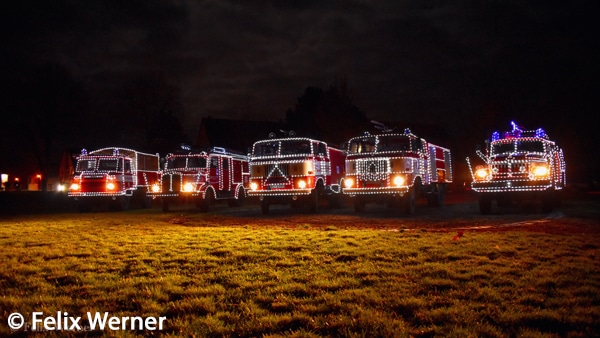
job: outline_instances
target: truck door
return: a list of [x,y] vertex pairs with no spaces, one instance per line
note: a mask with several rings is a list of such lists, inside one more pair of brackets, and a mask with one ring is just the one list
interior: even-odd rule
[[231,159],[227,157],[221,157],[221,162],[222,166],[221,175],[222,176],[220,181],[221,185],[220,189],[222,190],[229,191],[231,190],[231,180],[232,176],[230,171],[231,165]]
[[211,186],[217,190],[221,189],[219,182],[220,184],[219,174],[220,176],[220,168],[219,157],[217,156],[210,156],[209,159],[209,182]]

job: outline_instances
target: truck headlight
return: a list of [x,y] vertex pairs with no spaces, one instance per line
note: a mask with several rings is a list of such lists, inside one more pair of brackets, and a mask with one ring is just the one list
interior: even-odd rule
[[301,179],[297,183],[298,188],[303,189],[305,189],[307,185],[306,181]]
[[405,181],[403,177],[398,175],[394,177],[392,183],[396,186],[403,186]]
[[183,191],[186,192],[192,192],[194,190],[194,186],[193,184],[188,182],[189,183],[185,183],[183,187]]
[[80,185],[77,183],[72,183],[69,188],[69,190],[76,191],[80,190]]
[[257,182],[251,182],[250,185],[250,189],[253,190],[257,190],[259,186]]
[[344,181],[344,184],[345,188],[352,188],[354,185],[354,179],[350,178],[346,178]]
[[161,189],[159,184],[153,184],[151,188],[152,192],[157,193],[158,193],[162,190]]
[[549,170],[547,165],[543,164],[544,165],[539,165],[532,167],[531,172],[534,178],[541,178],[545,177],[549,174]]
[[106,185],[106,189],[109,190],[114,190],[115,188],[116,187],[114,182],[108,182]]
[[476,179],[483,180],[487,179],[487,178],[489,175],[489,171],[488,169],[483,167],[480,167],[476,169],[475,174]]

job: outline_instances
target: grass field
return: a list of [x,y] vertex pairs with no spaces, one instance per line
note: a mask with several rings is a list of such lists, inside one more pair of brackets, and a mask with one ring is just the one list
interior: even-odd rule
[[[71,316],[83,316],[88,312],[108,312],[112,316],[167,317],[162,331],[138,330],[71,332],[71,336],[142,336],[149,335],[213,337],[311,337],[329,336],[352,337],[502,337],[587,337],[600,335],[600,235],[579,233],[551,234],[521,230],[494,232],[474,231],[456,232],[413,230],[400,231],[343,229],[332,226],[316,228],[301,223],[295,227],[238,222],[237,226],[222,225],[214,221],[205,221],[202,214],[190,215],[185,219],[150,211],[132,211],[125,213],[101,213],[18,217],[0,220],[0,335],[23,334],[25,330],[11,331],[6,323],[9,313],[20,312],[29,323],[33,312],[43,312],[46,317],[66,312]],[[66,332],[44,332],[51,335],[64,336]]]

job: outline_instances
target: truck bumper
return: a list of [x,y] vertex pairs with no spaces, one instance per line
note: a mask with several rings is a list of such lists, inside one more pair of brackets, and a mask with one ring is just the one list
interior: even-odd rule
[[386,195],[391,196],[402,196],[409,191],[410,187],[407,186],[403,187],[389,187],[367,188],[345,188],[342,190],[343,194],[347,195],[351,197],[358,196]]
[[517,192],[538,192],[545,191],[551,188],[552,184],[550,180],[533,181],[521,180],[518,181],[504,180],[499,181],[473,182],[471,186],[472,190],[481,193],[494,193]]
[[248,190],[247,192],[248,196],[255,197],[267,197],[288,196],[303,196],[310,195],[313,189],[276,189],[274,190]]

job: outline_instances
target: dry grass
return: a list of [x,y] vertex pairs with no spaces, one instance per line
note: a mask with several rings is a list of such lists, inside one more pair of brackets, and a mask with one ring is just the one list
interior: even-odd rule
[[[535,337],[569,336],[584,337],[600,335],[600,268],[598,252],[599,234],[548,234],[516,230],[504,232],[447,232],[340,229],[333,225],[316,229],[306,222],[294,228],[241,223],[236,226],[224,226],[194,214],[183,217],[151,211],[132,211],[125,213],[102,213],[16,217],[0,221],[0,335],[24,333],[9,331],[6,316],[16,311],[28,316],[35,311],[43,311],[47,316],[63,310],[74,316],[82,316],[89,311],[109,312],[112,316],[167,316],[167,324],[161,334],[172,336],[225,337],[317,337],[322,336],[367,337],[413,336],[478,337],[522,336]],[[105,334],[121,336],[148,335],[148,331],[80,332],[84,335]],[[48,332],[61,337],[65,333]]]

